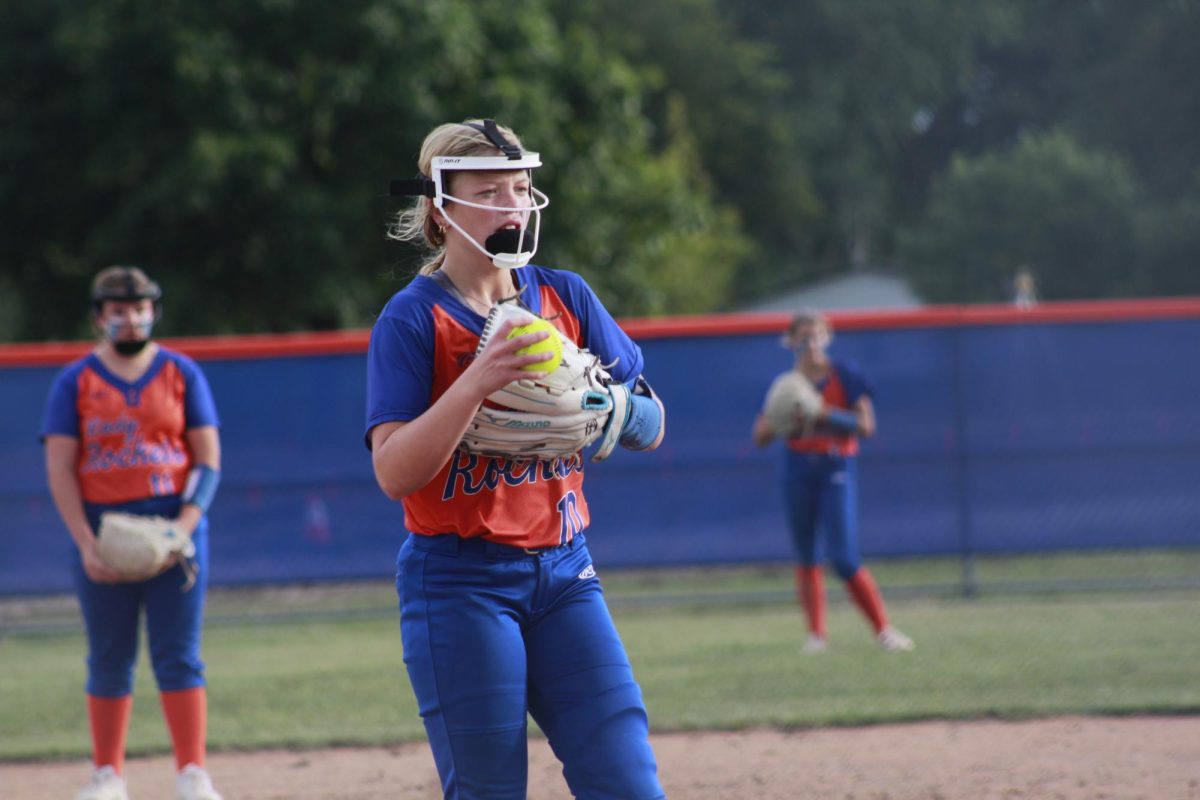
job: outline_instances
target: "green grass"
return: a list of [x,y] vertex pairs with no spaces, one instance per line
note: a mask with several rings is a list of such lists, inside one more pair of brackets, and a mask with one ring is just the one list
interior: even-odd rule
[[1190,635],[1200,594],[1190,593],[1107,601],[1083,597],[997,602],[927,601],[892,604],[895,621],[919,643],[915,653],[889,656],[873,644],[861,619],[844,604],[830,616],[831,651],[817,657],[797,653],[803,632],[797,613],[791,608],[763,607],[692,613],[625,613],[618,620],[646,694],[655,726],[671,730],[767,726],[800,727],[861,724],[937,718],[1020,717],[1059,714],[1183,713],[1200,711],[1200,686],[1194,678],[1200,644]]
[[[785,567],[623,572],[602,576],[657,730],[838,726],[937,718],[1022,717],[1060,714],[1200,713],[1199,638],[1194,635],[1200,590],[986,594],[975,600],[931,593],[907,595],[902,588],[935,585],[939,576],[958,568],[953,562],[881,563],[872,566],[889,596],[894,621],[919,642],[915,653],[889,656],[875,646],[863,621],[831,584],[830,652],[814,657],[799,654],[803,631]],[[418,740],[424,735],[404,672],[393,589],[385,583],[294,589],[213,591],[204,646],[210,685],[210,746],[215,749],[373,744]],[[85,645],[71,601],[53,597],[36,603],[0,603],[0,760],[85,757],[88,743],[83,697]],[[168,748],[154,685],[143,653],[129,741],[131,754],[164,753]],[[1041,580],[1042,564],[986,564],[1011,584]],[[1193,554],[1165,555],[1157,567],[1192,579],[1198,573]],[[1078,564],[1060,564],[1053,574],[1095,578],[1099,562],[1088,557]],[[1099,571],[1110,575],[1128,566],[1122,557]]]

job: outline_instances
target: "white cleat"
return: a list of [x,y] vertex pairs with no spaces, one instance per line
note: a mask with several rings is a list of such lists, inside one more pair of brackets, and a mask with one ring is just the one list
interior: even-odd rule
[[911,638],[895,628],[889,626],[877,635],[877,641],[884,650],[890,653],[911,651],[916,647]]
[[828,644],[826,639],[820,636],[813,634],[809,634],[800,651],[806,654],[817,654],[826,652],[828,648]]
[[214,788],[210,777],[206,770],[194,764],[187,764],[176,778],[177,800],[222,800],[221,796]]
[[76,800],[129,800],[125,781],[121,778],[111,766],[104,766],[95,769],[88,784],[78,794]]

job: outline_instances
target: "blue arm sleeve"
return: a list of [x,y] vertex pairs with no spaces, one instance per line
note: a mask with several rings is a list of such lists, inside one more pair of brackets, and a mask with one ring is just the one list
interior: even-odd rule
[[190,470],[183,494],[181,499],[183,504],[192,504],[198,506],[202,512],[206,512],[215,496],[220,479],[220,472],[207,464],[198,464]]
[[858,420],[856,414],[852,411],[840,409],[827,409],[824,423],[830,427],[842,433],[850,434],[854,434],[858,432]]
[[625,449],[642,450],[649,448],[658,438],[663,422],[662,410],[655,398],[633,394],[631,398],[631,407],[629,417],[622,429],[619,442]]
[[634,382],[630,400],[630,408],[619,438],[619,443],[628,449],[637,450],[653,449],[660,443],[664,433],[665,419],[665,411],[663,405],[644,378],[640,374]]

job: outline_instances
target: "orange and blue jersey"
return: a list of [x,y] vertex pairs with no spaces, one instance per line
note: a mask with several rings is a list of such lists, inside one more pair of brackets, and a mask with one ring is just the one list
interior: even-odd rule
[[[111,373],[94,353],[64,367],[51,386],[40,436],[68,436],[79,441],[76,471],[88,521],[96,530],[101,512],[117,508],[134,514],[176,516],[192,458],[185,434],[189,429],[219,425],[213,398],[204,375],[190,358],[161,347],[141,378],[131,383]],[[180,565],[144,582],[96,583],[86,574],[79,553],[73,550],[72,571],[89,642],[87,692],[96,698],[122,698],[132,693],[139,617],[128,613],[143,604],[148,610],[151,660],[158,687],[167,693],[205,686],[204,664],[199,655],[200,631],[209,564],[207,522],[203,517],[190,536],[195,546],[195,584],[189,591],[181,591],[185,579]]]
[[56,376],[48,401],[40,436],[61,435],[79,439],[77,473],[84,502],[91,507],[126,506],[149,500],[157,507],[159,498],[177,498],[182,492],[193,459],[185,438],[188,429],[219,425],[212,394],[203,373],[191,359],[161,346],[149,368],[137,381],[128,382],[112,374],[94,353],[68,365]]
[[[829,375],[816,385],[828,405],[836,409],[852,410],[862,396],[872,396],[874,391],[870,382],[855,364],[851,362],[832,359]],[[818,425],[809,434],[789,438],[786,443],[789,449],[795,452],[855,456],[859,453],[859,442],[856,435],[835,430],[827,426]]]
[[[403,499],[407,530],[418,535],[455,534],[464,538],[482,537],[498,543],[524,548],[542,548],[567,543],[588,525],[590,517],[583,491],[583,454],[545,461],[522,461],[480,456],[457,450],[429,483]],[[369,447],[371,429],[387,421],[412,421],[426,411],[466,369],[474,356],[485,320],[430,277],[420,275],[390,300],[373,328],[368,355],[366,438]],[[524,306],[551,321],[568,338],[599,356],[615,380],[630,384],[643,372],[641,349],[620,328],[583,279],[574,273],[531,265],[513,270]]]

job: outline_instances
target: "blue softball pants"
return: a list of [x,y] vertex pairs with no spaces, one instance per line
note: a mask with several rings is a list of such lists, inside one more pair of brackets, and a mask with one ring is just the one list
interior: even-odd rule
[[447,800],[525,800],[527,787],[527,713],[539,725],[563,767],[564,776],[574,797],[602,800],[647,800],[664,797],[649,739],[647,713],[629,661],[609,613],[582,534],[565,545],[531,554],[519,548],[447,534],[434,536],[410,535],[399,551],[397,576],[404,658]]
[[[132,693],[138,649],[141,613],[144,608],[151,665],[160,691],[177,691],[205,685],[204,664],[200,656],[202,622],[208,575],[209,550],[206,517],[202,519],[192,536],[196,549],[194,561],[197,572],[195,584],[188,591],[182,591],[187,579],[182,566],[178,564],[150,580],[109,585],[96,583],[87,576],[77,549],[73,548],[72,569],[74,586],[84,620],[88,644],[86,692],[92,696],[109,698],[122,697]],[[97,529],[99,514],[89,510],[93,528]]]
[[858,538],[857,495],[857,458],[838,455],[809,453],[786,450],[785,454],[782,486],[796,560],[803,566],[815,566],[826,560],[842,580],[849,580],[861,566]]

